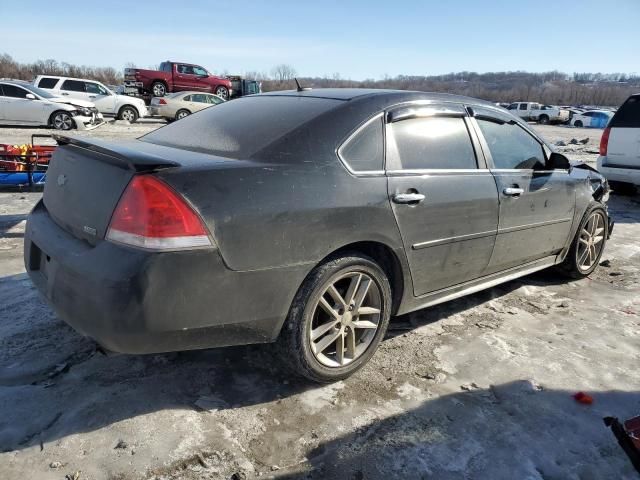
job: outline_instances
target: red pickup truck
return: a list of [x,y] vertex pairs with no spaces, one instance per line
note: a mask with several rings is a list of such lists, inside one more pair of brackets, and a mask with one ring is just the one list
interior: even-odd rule
[[167,93],[183,91],[202,91],[215,94],[226,100],[232,95],[231,83],[228,79],[215,76],[202,67],[194,64],[167,61],[160,64],[160,70],[151,70],[132,68],[126,68],[124,72],[125,88],[136,88],[140,94],[149,94],[159,97],[165,96]]

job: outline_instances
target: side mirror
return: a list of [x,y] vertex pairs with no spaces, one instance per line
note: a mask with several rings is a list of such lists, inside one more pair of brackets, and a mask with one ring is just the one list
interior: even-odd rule
[[31,100],[36,100],[36,96],[35,95],[31,93],[27,93],[25,98]]
[[555,169],[570,170],[570,163],[567,157],[561,154],[556,152],[552,152],[549,158],[547,168],[550,169]]

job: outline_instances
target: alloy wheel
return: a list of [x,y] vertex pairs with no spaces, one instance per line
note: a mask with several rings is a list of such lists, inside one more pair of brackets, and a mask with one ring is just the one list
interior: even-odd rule
[[228,99],[228,90],[224,87],[218,87],[215,92],[216,95],[226,100]]
[[601,212],[596,211],[592,213],[583,227],[579,235],[578,242],[578,247],[576,250],[577,262],[578,268],[582,271],[587,271],[592,268],[595,262],[597,262],[604,245],[605,225],[605,218]]
[[66,113],[59,113],[55,115],[53,121],[53,125],[55,129],[62,130],[69,130],[73,128],[73,121],[70,115]]
[[128,109],[123,110],[121,117],[122,117],[122,120],[133,122],[135,119],[135,114],[131,109],[127,108]]
[[166,90],[164,86],[164,85],[160,83],[157,83],[153,85],[153,92],[154,96],[159,97],[165,96]]
[[351,272],[342,274],[331,282],[325,289],[314,307],[311,327],[309,331],[309,340],[312,353],[321,364],[328,367],[342,367],[362,356],[375,338],[382,316],[382,295],[380,287],[368,274],[360,272]]

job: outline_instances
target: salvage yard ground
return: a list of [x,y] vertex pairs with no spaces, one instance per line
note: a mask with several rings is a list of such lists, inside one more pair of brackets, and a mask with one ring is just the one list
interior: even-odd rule
[[[80,471],[79,479],[237,479],[252,478],[303,479],[386,479],[390,478],[568,480],[635,479],[639,478],[601,418],[610,415],[627,418],[640,413],[640,197],[611,196],[610,209],[617,226],[602,258],[602,265],[589,279],[570,281],[549,270],[465,298],[395,319],[387,337],[372,360],[351,379],[326,386],[310,385],[290,378],[272,366],[270,346],[255,346],[144,356],[106,356],[90,341],[79,336],[52,313],[26,277],[22,263],[24,220],[40,193],[13,192],[0,195],[0,479],[61,479]],[[601,131],[553,126],[534,127],[550,142],[589,138],[589,142],[559,148],[572,159],[595,163]],[[110,123],[83,135],[108,139],[134,138],[161,125],[147,120],[133,126]],[[0,128],[0,143],[24,143],[41,130]],[[578,404],[571,396],[581,390],[593,395],[593,405]]]

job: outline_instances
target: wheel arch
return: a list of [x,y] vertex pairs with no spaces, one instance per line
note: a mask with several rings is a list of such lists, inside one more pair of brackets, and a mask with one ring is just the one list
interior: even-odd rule
[[403,266],[396,252],[390,247],[382,242],[374,241],[360,241],[345,245],[333,251],[321,260],[316,266],[322,264],[330,258],[351,253],[359,253],[369,257],[377,263],[386,273],[390,283],[392,295],[392,307],[391,314],[395,315],[399,308],[406,287],[406,283]]

